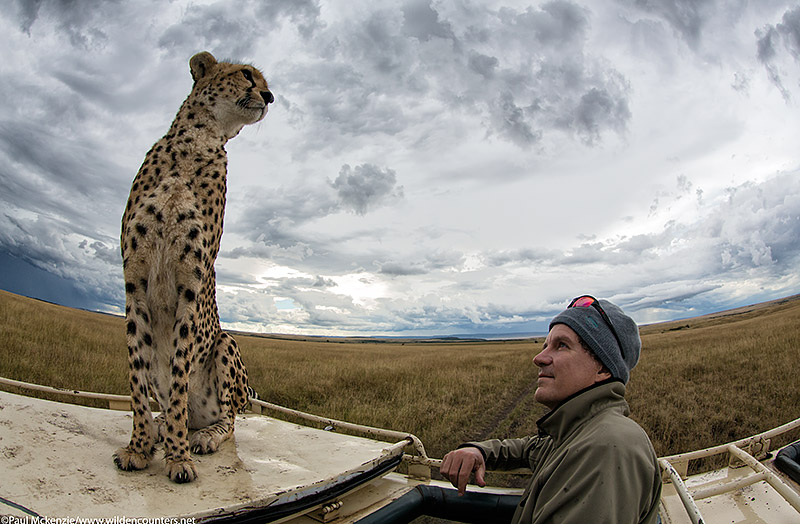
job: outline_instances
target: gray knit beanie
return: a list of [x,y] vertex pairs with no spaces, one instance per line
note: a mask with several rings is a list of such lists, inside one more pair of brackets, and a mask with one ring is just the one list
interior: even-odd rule
[[631,370],[639,360],[641,348],[641,341],[637,324],[617,306],[606,300],[598,300],[600,306],[609,318],[619,338],[622,348],[618,344],[613,333],[598,311],[593,307],[575,307],[566,309],[557,315],[550,323],[550,330],[556,324],[565,324],[577,333],[599,359],[609,370],[614,378],[620,379],[623,383],[627,384]]

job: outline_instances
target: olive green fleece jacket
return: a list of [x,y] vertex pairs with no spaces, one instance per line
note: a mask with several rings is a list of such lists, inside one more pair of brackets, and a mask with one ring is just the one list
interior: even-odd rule
[[512,524],[655,524],[661,492],[661,477],[656,455],[648,436],[638,424],[629,418],[629,407],[624,398],[625,384],[613,379],[586,389],[567,399],[537,422],[540,433],[535,437],[469,443],[464,445],[477,447],[485,457],[487,470],[531,468],[533,475],[513,518]]

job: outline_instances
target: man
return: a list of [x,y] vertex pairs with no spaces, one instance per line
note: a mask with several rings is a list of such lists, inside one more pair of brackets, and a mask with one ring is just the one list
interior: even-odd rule
[[575,299],[551,321],[544,347],[533,361],[540,368],[535,399],[551,410],[536,422],[540,433],[535,437],[467,443],[444,456],[440,472],[463,494],[473,472],[476,484],[485,487],[484,476],[486,470],[531,468],[533,475],[512,520],[512,524],[550,523],[571,524],[601,523],[616,524],[656,524],[661,488],[661,476],[655,453],[648,437],[641,427],[629,418],[629,408],[624,396],[630,372],[639,360],[641,341],[636,323],[614,304],[587,295]]

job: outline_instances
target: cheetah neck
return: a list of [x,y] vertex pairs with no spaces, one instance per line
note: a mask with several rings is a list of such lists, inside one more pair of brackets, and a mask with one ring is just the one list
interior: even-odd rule
[[200,139],[207,142],[211,145],[223,146],[227,141],[236,136],[247,123],[241,121],[241,116],[234,115],[227,112],[217,103],[210,103],[204,99],[194,91],[184,101],[171,126],[171,131],[195,134]]

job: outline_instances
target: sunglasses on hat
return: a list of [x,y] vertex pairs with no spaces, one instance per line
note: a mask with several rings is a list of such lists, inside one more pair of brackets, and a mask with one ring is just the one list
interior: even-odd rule
[[623,346],[617,333],[607,314],[605,312],[600,305],[597,299],[589,295],[583,295],[573,299],[567,307],[567,309],[572,308],[591,307],[595,309],[610,329],[614,337],[617,342],[621,352],[624,354]]

